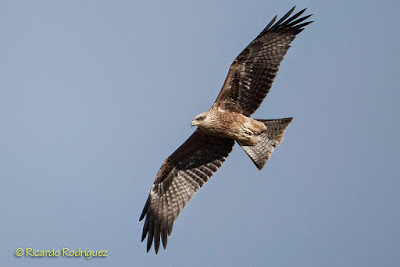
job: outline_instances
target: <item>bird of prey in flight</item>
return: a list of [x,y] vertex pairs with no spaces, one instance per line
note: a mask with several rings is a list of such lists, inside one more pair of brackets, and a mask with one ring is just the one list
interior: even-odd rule
[[225,82],[214,104],[209,109],[195,117],[192,122],[192,126],[199,126],[196,130],[176,151],[165,160],[158,172],[139,221],[145,219],[142,236],[142,241],[147,237],[147,251],[149,251],[154,240],[155,253],[160,249],[160,238],[165,249],[167,245],[167,237],[171,235],[174,222],[185,206],[195,194],[221,166],[231,151],[236,141],[244,150],[260,171],[264,166],[274,150],[282,142],[286,128],[294,118],[289,118],[265,120],[250,118],[260,105],[270,89],[279,69],[280,64],[294,39],[311,21],[305,21],[312,15],[302,16],[305,9],[293,15],[294,7],[276,22],[276,15],[272,20],[258,36],[239,54],[231,65]]

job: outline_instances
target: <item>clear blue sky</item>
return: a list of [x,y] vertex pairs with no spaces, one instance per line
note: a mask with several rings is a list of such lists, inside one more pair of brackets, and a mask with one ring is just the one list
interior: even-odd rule
[[[1,1],[0,6],[0,222],[0,261],[3,266],[373,266],[399,266],[400,233],[399,108],[399,1],[393,1],[203,1]],[[315,22],[299,35],[284,60],[274,86],[255,117],[266,118],[294,117],[284,141],[260,173],[239,146],[235,148],[224,165],[192,200],[176,222],[166,251],[145,253],[145,243],[140,243],[142,225],[138,219],[156,174],[163,161],[193,132],[189,124],[195,115],[209,108],[217,96],[233,59],[266,25],[275,14],[282,15],[294,5],[299,9],[307,7]],[[18,258],[13,255],[16,249],[29,247],[41,250],[69,248],[73,249],[108,250],[108,257],[88,260],[81,258]]]

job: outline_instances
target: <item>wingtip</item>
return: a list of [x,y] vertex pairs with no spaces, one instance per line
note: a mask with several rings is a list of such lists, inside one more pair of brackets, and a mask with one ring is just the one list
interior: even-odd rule
[[147,242],[147,254],[150,250],[153,242],[153,238],[148,237]]
[[275,22],[277,18],[277,16],[276,14],[273,18],[268,24],[265,28],[263,32],[268,30]]
[[296,6],[293,6],[287,13],[288,16],[290,16],[296,8]]
[[299,16],[303,14],[303,12],[304,14],[307,9],[308,8],[306,8],[303,9],[297,13],[298,15]]
[[148,208],[150,201],[150,194],[147,199],[141,214],[139,220],[140,221],[142,221],[145,217],[146,213],[147,215]]
[[166,249],[168,240],[167,233],[168,235],[167,230],[165,227],[161,232],[161,239],[164,250]]
[[143,232],[141,239],[141,242],[143,242],[146,237],[146,234],[145,236]]
[[297,25],[296,27],[299,29],[304,29],[304,27],[314,22],[315,21],[307,21],[309,22],[305,22]]
[[146,207],[148,206],[145,206],[140,216],[139,221],[139,222],[143,220],[145,216],[146,212],[147,214],[147,210]]

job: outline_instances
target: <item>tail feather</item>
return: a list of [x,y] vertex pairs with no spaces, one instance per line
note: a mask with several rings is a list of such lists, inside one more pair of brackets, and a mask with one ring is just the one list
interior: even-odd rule
[[291,118],[276,119],[270,120],[257,120],[264,123],[267,129],[259,135],[260,141],[255,145],[248,145],[238,142],[238,143],[252,160],[259,170],[261,170],[269,159],[271,155],[274,150],[282,141],[286,130],[289,125],[293,120],[292,116]]

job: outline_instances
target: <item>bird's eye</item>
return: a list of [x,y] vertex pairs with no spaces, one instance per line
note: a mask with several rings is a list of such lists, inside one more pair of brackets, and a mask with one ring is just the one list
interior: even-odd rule
[[200,121],[203,120],[203,117],[200,117],[196,118],[196,121]]

